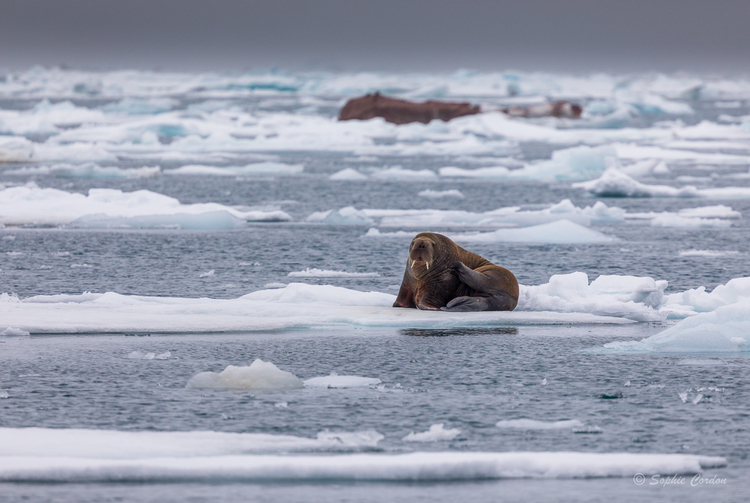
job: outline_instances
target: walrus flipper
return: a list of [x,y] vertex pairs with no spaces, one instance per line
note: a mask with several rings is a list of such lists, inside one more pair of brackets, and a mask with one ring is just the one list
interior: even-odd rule
[[[496,311],[513,310],[517,304],[517,298],[513,298],[505,289],[510,285],[506,286],[505,269],[492,265],[485,265],[473,270],[460,261],[455,261],[448,266],[449,270],[458,277],[460,281],[474,291],[476,295],[468,296],[460,296],[453,299],[440,310],[449,311]],[[514,290],[517,292],[517,285]]]

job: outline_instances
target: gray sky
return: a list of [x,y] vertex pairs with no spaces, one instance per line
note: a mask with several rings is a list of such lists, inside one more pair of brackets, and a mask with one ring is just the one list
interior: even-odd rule
[[49,66],[62,65],[84,69],[242,70],[268,68],[343,70],[449,71],[464,67],[482,70],[617,71],[672,71],[750,73],[750,0],[413,0],[40,0],[0,0],[0,69],[19,70],[38,64]]

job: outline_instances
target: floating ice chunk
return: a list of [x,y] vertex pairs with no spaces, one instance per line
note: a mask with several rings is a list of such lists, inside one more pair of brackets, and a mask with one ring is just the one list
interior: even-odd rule
[[573,244],[596,243],[610,243],[617,239],[565,219],[555,222],[532,226],[520,229],[501,229],[492,232],[478,233],[450,234],[450,238],[457,242],[484,243],[519,242],[532,243],[560,243]]
[[320,277],[334,278],[341,277],[352,277],[356,278],[375,277],[379,277],[380,273],[354,273],[342,271],[321,270],[316,268],[307,268],[302,271],[291,272],[287,275],[290,277],[301,277],[305,278]]
[[86,163],[81,165],[65,164],[57,164],[49,166],[33,167],[24,167],[17,169],[5,171],[6,174],[17,175],[35,175],[33,174],[50,175],[67,178],[102,179],[131,179],[152,177],[158,175],[162,169],[158,166],[144,166],[140,168],[120,168],[112,166],[103,167],[95,163]]
[[352,168],[345,168],[329,176],[329,180],[340,181],[362,181],[368,179],[367,175],[364,174]]
[[71,429],[22,428],[0,428],[0,444],[3,457],[29,456],[41,458],[61,457],[112,460],[162,458],[176,458],[186,460],[204,457],[266,453],[353,451],[376,447],[383,435],[373,430],[350,432],[319,432],[315,438],[257,433],[235,433],[211,431],[128,431]]
[[428,431],[417,433],[411,432],[401,439],[404,441],[409,442],[427,442],[448,441],[452,440],[461,433],[461,429],[444,429],[444,423],[432,424]]
[[580,146],[553,152],[551,160],[526,165],[522,168],[513,170],[503,167],[480,168],[469,170],[451,167],[441,168],[439,172],[441,177],[455,177],[492,178],[514,180],[565,181],[588,180],[604,173],[608,165],[616,161],[617,155],[611,147],[596,147]]
[[291,373],[281,370],[272,363],[257,359],[248,367],[241,367],[230,365],[221,373],[209,372],[202,372],[192,377],[187,383],[186,388],[203,389],[264,390],[281,390],[296,389],[304,387],[302,381]]
[[416,170],[403,169],[400,165],[374,171],[370,176],[375,179],[389,181],[427,180],[425,181],[436,180],[438,177],[434,171],[428,169]]
[[685,359],[677,362],[678,365],[701,366],[722,366],[727,365],[725,361],[718,359]]
[[705,353],[750,351],[746,345],[737,343],[737,339],[747,334],[750,329],[750,298],[743,298],[736,303],[725,306],[708,313],[703,313],[683,320],[671,327],[655,335],[640,341],[614,342],[605,344],[601,352],[616,352],[620,353],[637,352]]
[[[127,358],[132,359],[136,359],[151,360],[156,358],[156,354],[152,352],[134,351],[128,354]],[[158,358],[161,359],[167,359],[168,355],[167,358]]]
[[[718,164],[745,165],[750,164],[750,156],[714,153],[704,153],[695,151],[665,148],[654,146],[630,144],[614,144],[613,147],[619,159],[632,160],[654,159],[667,161],[671,163],[690,164]],[[715,137],[707,129],[726,127],[707,123],[702,123],[693,127],[691,132],[701,139]],[[727,131],[722,131],[718,137],[727,139]],[[681,133],[685,137],[690,136],[686,130]],[[747,138],[747,134],[743,134],[743,138]]]
[[24,330],[18,328],[10,327],[6,327],[1,333],[0,331],[0,336],[13,337],[25,336],[29,336],[31,334]]
[[163,113],[168,111],[179,105],[179,101],[169,98],[153,98],[147,99],[125,98],[117,102],[108,104],[99,108],[106,113],[133,115],[146,115]]
[[671,173],[671,171],[665,162],[653,159],[647,159],[645,160],[639,161],[632,164],[619,167],[620,171],[634,178],[639,178],[657,175],[666,175]]
[[697,404],[703,399],[704,395],[702,394],[698,394],[693,400],[692,402],[693,404]]
[[347,207],[337,210],[330,210],[322,212],[314,212],[305,219],[309,222],[320,222],[335,225],[371,225],[375,222],[362,211],[357,210],[353,207]]
[[715,205],[713,206],[707,206],[692,208],[686,208],[679,210],[679,215],[683,217],[694,218],[741,218],[741,212],[734,210],[730,207],[722,205]]
[[355,376],[341,376],[333,373],[328,376],[310,378],[304,381],[304,387],[321,388],[341,388],[364,387],[380,384],[381,380],[377,378],[371,378]]
[[238,441],[231,455],[205,455],[103,459],[88,457],[15,455],[0,463],[0,478],[7,482],[39,483],[44,482],[74,482],[83,483],[106,482],[209,482],[218,480],[255,481],[403,481],[407,482],[426,481],[549,478],[566,478],[620,477],[631,478],[635,475],[669,474],[682,475],[701,473],[704,469],[726,466],[726,458],[679,454],[563,452],[420,452],[392,455],[388,454],[298,455],[290,456],[257,454],[243,455]]
[[639,321],[662,321],[662,315],[658,312],[667,286],[667,281],[657,281],[649,277],[617,276],[600,276],[589,285],[588,276],[581,271],[564,275],[555,275],[551,277],[549,283],[536,286],[521,286],[517,310],[533,311],[588,312],[600,315],[622,317]]
[[678,189],[674,187],[661,185],[647,185],[636,181],[623,172],[615,168],[610,168],[603,173],[600,178],[584,182],[580,182],[572,184],[572,188],[581,188],[590,192],[598,196],[611,197],[698,197],[698,189],[692,186],[683,187]]
[[372,238],[397,238],[402,239],[406,238],[411,239],[414,237],[414,232],[401,231],[391,232],[382,232],[375,228],[370,228],[367,232],[363,237]]
[[0,392],[0,399],[6,399],[10,398],[10,396],[8,392],[3,390],[1,391]]
[[576,419],[571,420],[551,421],[553,422],[528,419],[517,419],[515,420],[502,420],[497,422],[495,426],[499,428],[506,428],[530,430],[566,429],[584,426],[582,422]]
[[745,338],[741,337],[733,337],[729,339],[731,342],[740,346],[747,344],[747,342]]
[[690,217],[684,217],[677,215],[661,215],[651,219],[651,225],[655,227],[699,228],[702,229],[723,229],[731,227],[732,223],[728,220]]
[[170,359],[171,357],[172,356],[170,351],[166,351],[166,352],[158,354],[154,356],[154,359],[163,360]]
[[71,225],[75,227],[94,228],[128,227],[135,228],[153,228],[176,227],[191,229],[221,229],[242,227],[246,221],[287,221],[292,219],[284,211],[240,210],[215,203],[182,204],[175,198],[146,190],[124,192],[114,189],[90,189],[88,195],[67,192],[55,189],[43,189],[31,187],[13,187],[0,191],[0,221],[7,224],[20,225]]
[[712,311],[720,307],[734,304],[750,297],[750,277],[732,279],[724,285],[719,285],[710,293],[706,292],[705,286],[673,294],[667,295],[661,309],[671,317],[683,317],[698,313]]
[[213,268],[212,270],[206,271],[199,274],[200,279],[201,278],[210,277],[214,275],[215,274],[215,270]]
[[427,198],[431,199],[448,198],[457,198],[462,199],[465,197],[459,190],[455,189],[446,190],[442,191],[437,191],[429,189],[418,192],[418,196]]
[[257,175],[268,176],[281,176],[296,175],[304,172],[304,165],[292,165],[275,162],[261,162],[245,165],[247,166],[233,166],[221,167],[202,165],[187,165],[173,169],[164,171],[165,174],[180,175],[202,175],[225,176],[253,176]]

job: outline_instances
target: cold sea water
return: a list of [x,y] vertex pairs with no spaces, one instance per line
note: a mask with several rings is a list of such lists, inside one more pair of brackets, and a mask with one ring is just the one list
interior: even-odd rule
[[[0,78],[0,468],[0,501],[549,501],[741,501],[750,497],[750,359],[750,283],[747,265],[750,251],[750,80],[689,76],[572,76],[510,73],[433,75],[260,73],[232,75],[126,72],[92,73],[37,68]],[[445,233],[462,246],[514,272],[523,290],[515,313],[449,315],[392,309],[412,236],[423,230]],[[484,114],[450,121],[396,126],[378,119],[340,123],[335,116],[346,99],[375,90],[409,99],[465,100],[483,104]],[[510,119],[498,108],[565,98],[585,106],[582,119]]]

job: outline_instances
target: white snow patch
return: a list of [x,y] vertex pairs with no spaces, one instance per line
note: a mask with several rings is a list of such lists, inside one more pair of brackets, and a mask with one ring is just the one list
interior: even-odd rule
[[353,207],[347,207],[337,210],[330,210],[322,212],[314,212],[307,217],[306,221],[311,222],[317,222],[335,225],[372,225],[374,222],[365,212],[357,210]]
[[417,433],[411,432],[401,439],[404,441],[409,442],[429,442],[448,441],[452,440],[461,433],[460,429],[444,429],[444,423],[432,424],[428,431]]

